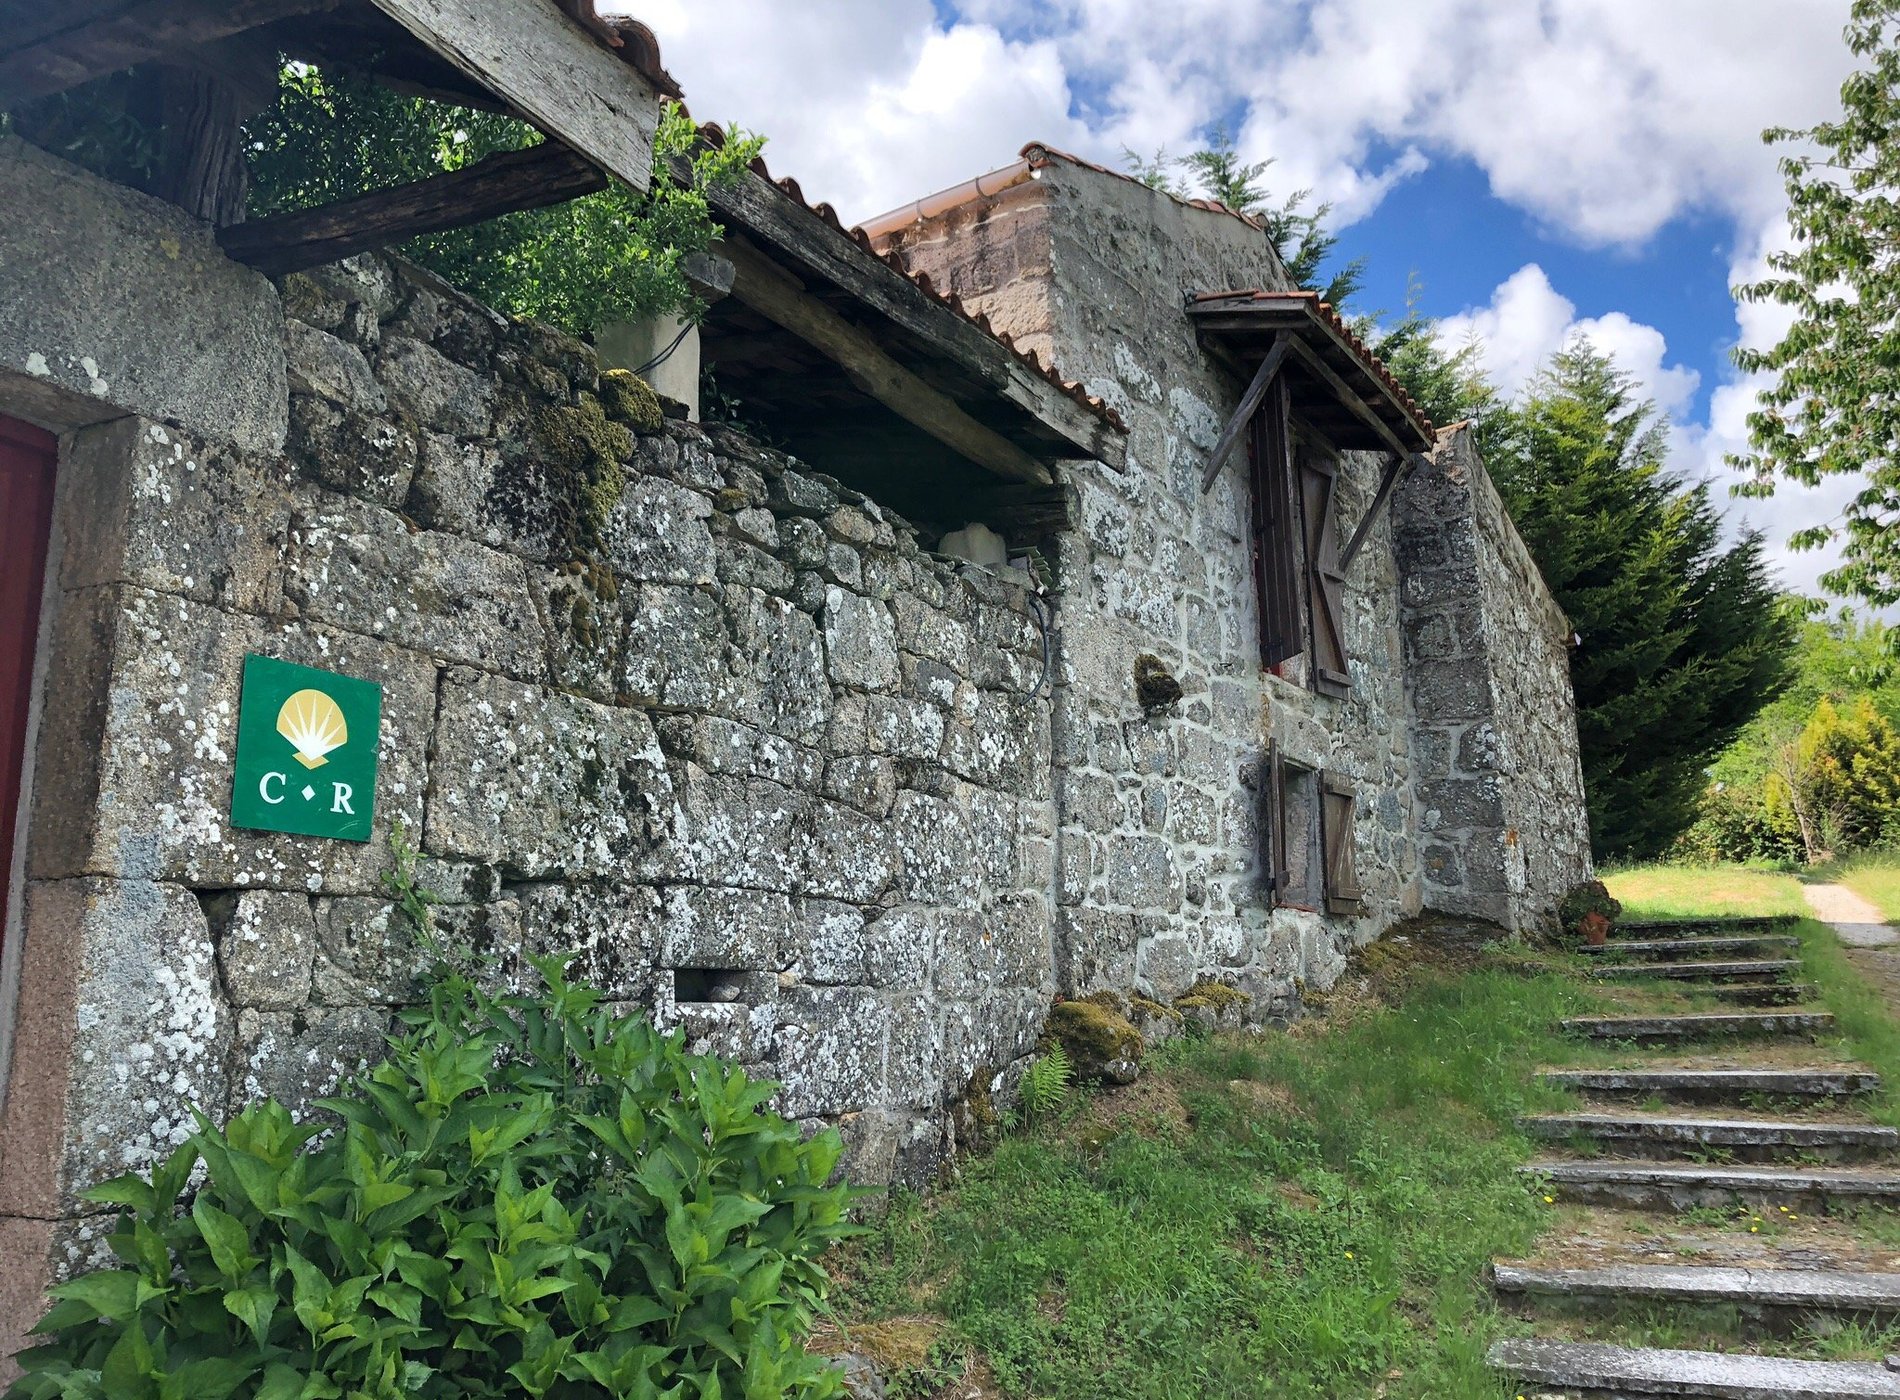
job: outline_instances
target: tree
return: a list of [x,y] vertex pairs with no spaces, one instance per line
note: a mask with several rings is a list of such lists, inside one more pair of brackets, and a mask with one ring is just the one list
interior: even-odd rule
[[1757,534],[1721,548],[1722,525],[1705,485],[1691,486],[1666,467],[1666,425],[1610,359],[1581,339],[1554,356],[1496,436],[1489,465],[1521,534],[1582,642],[1571,658],[1585,780],[1597,857],[1652,857],[1690,824],[1705,783],[1703,770],[1786,680],[1792,626],[1768,577]]
[[1842,84],[1842,117],[1805,130],[1769,129],[1766,141],[1812,145],[1781,160],[1794,247],[1769,256],[1769,276],[1735,289],[1743,301],[1779,303],[1795,312],[1794,324],[1776,345],[1767,350],[1739,349],[1734,357],[1742,369],[1775,377],[1748,421],[1752,453],[1732,460],[1750,475],[1745,494],[1771,495],[1779,477],[1810,486],[1832,476],[1862,474],[1863,482],[1837,524],[1799,530],[1790,542],[1806,549],[1839,539],[1843,564],[1821,576],[1827,589],[1883,607],[1900,600],[1900,413],[1900,150],[1900,50],[1894,31],[1900,12],[1897,0],[1855,0],[1845,35],[1847,45],[1868,64]]
[[[1124,164],[1134,179],[1180,199],[1197,186],[1203,196],[1259,221],[1296,286],[1320,292],[1321,298],[1339,309],[1361,288],[1365,260],[1356,258],[1336,270],[1321,287],[1321,267],[1333,256],[1338,238],[1325,227],[1333,207],[1328,202],[1309,209],[1310,189],[1297,190],[1275,205],[1259,182],[1274,161],[1241,162],[1230,131],[1223,125],[1215,127],[1208,146],[1182,157],[1170,157],[1164,147],[1148,158],[1124,147]],[[1193,183],[1184,182],[1174,171],[1185,171]]]
[[1810,860],[1819,853],[1817,847],[1843,851],[1884,844],[1900,833],[1900,735],[1867,695],[1860,696],[1844,713],[1825,696],[1817,705],[1797,744],[1798,769],[1792,785],[1787,785],[1788,799],[1805,824],[1819,828],[1810,850]]
[[[670,104],[656,132],[653,186],[640,195],[615,182],[602,192],[548,208],[524,211],[406,242],[401,252],[494,308],[559,324],[575,334],[590,333],[603,323],[665,313],[695,314],[698,304],[683,272],[684,261],[719,237],[705,189],[735,177],[758,153],[764,142],[738,131],[717,150],[703,145],[684,109]],[[253,216],[318,205],[376,188],[458,169],[491,154],[535,145],[541,133],[514,118],[403,95],[362,77],[289,64],[284,71],[279,103],[246,124]],[[667,157],[690,156],[693,177],[683,184],[667,176]]]

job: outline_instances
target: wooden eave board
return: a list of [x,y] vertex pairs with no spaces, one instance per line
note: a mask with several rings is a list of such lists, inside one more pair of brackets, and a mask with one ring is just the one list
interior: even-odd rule
[[[1196,303],[1187,308],[1199,334],[1223,345],[1246,362],[1255,361],[1277,333],[1294,333],[1321,357],[1413,451],[1428,450],[1433,441],[1416,418],[1406,411],[1333,327],[1307,306],[1257,302],[1238,299]],[[1346,425],[1334,439],[1340,447],[1387,451],[1388,445],[1341,404],[1335,410],[1324,407],[1316,400],[1333,398],[1332,390],[1305,374],[1303,385],[1313,391],[1295,398],[1295,413],[1316,423],[1335,420]],[[1297,383],[1303,379],[1297,364],[1288,366]]]

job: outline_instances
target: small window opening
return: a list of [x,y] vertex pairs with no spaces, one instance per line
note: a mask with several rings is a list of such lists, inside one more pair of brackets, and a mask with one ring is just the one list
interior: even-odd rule
[[704,1003],[727,1004],[745,1001],[746,979],[744,972],[729,969],[674,968],[674,999],[676,1003]]

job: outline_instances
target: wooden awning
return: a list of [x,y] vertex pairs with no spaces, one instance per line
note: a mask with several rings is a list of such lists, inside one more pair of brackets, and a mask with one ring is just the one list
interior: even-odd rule
[[[0,111],[144,62],[212,71],[220,82],[261,75],[272,100],[279,54],[367,73],[397,90],[516,115],[548,137],[530,149],[492,155],[463,169],[307,209],[244,223],[241,181],[204,192],[163,193],[213,225],[228,255],[273,277],[499,215],[579,198],[616,180],[642,191],[652,182],[653,137],[663,98],[679,96],[649,31],[634,21],[600,15],[593,0],[69,0],[0,0]],[[1121,467],[1126,427],[1106,405],[997,334],[950,297],[878,253],[863,233],[844,229],[828,206],[807,204],[794,181],[774,181],[760,163],[709,193],[735,276],[703,327],[720,381],[800,454],[889,477],[918,508],[934,494],[954,505],[973,488],[968,472],[1034,487],[1051,486],[1053,463],[1083,456]],[[221,112],[219,166],[239,137],[236,107]],[[691,178],[683,156],[673,174]]]
[[1231,360],[1242,377],[1251,378],[1277,342],[1286,342],[1284,372],[1292,382],[1294,411],[1339,448],[1393,452],[1403,456],[1429,449],[1434,439],[1430,420],[1380,362],[1316,293],[1249,290],[1200,293],[1186,307],[1203,341]]

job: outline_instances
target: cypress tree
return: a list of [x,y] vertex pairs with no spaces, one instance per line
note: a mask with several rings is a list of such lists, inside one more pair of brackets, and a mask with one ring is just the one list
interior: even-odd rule
[[1519,530],[1582,641],[1572,657],[1584,775],[1597,858],[1653,857],[1693,821],[1707,765],[1787,679],[1792,628],[1768,575],[1758,534],[1746,534],[1726,549],[1706,484],[1691,485],[1667,466],[1667,425],[1651,404],[1637,399],[1632,378],[1585,341],[1556,354],[1492,438],[1490,467]]

